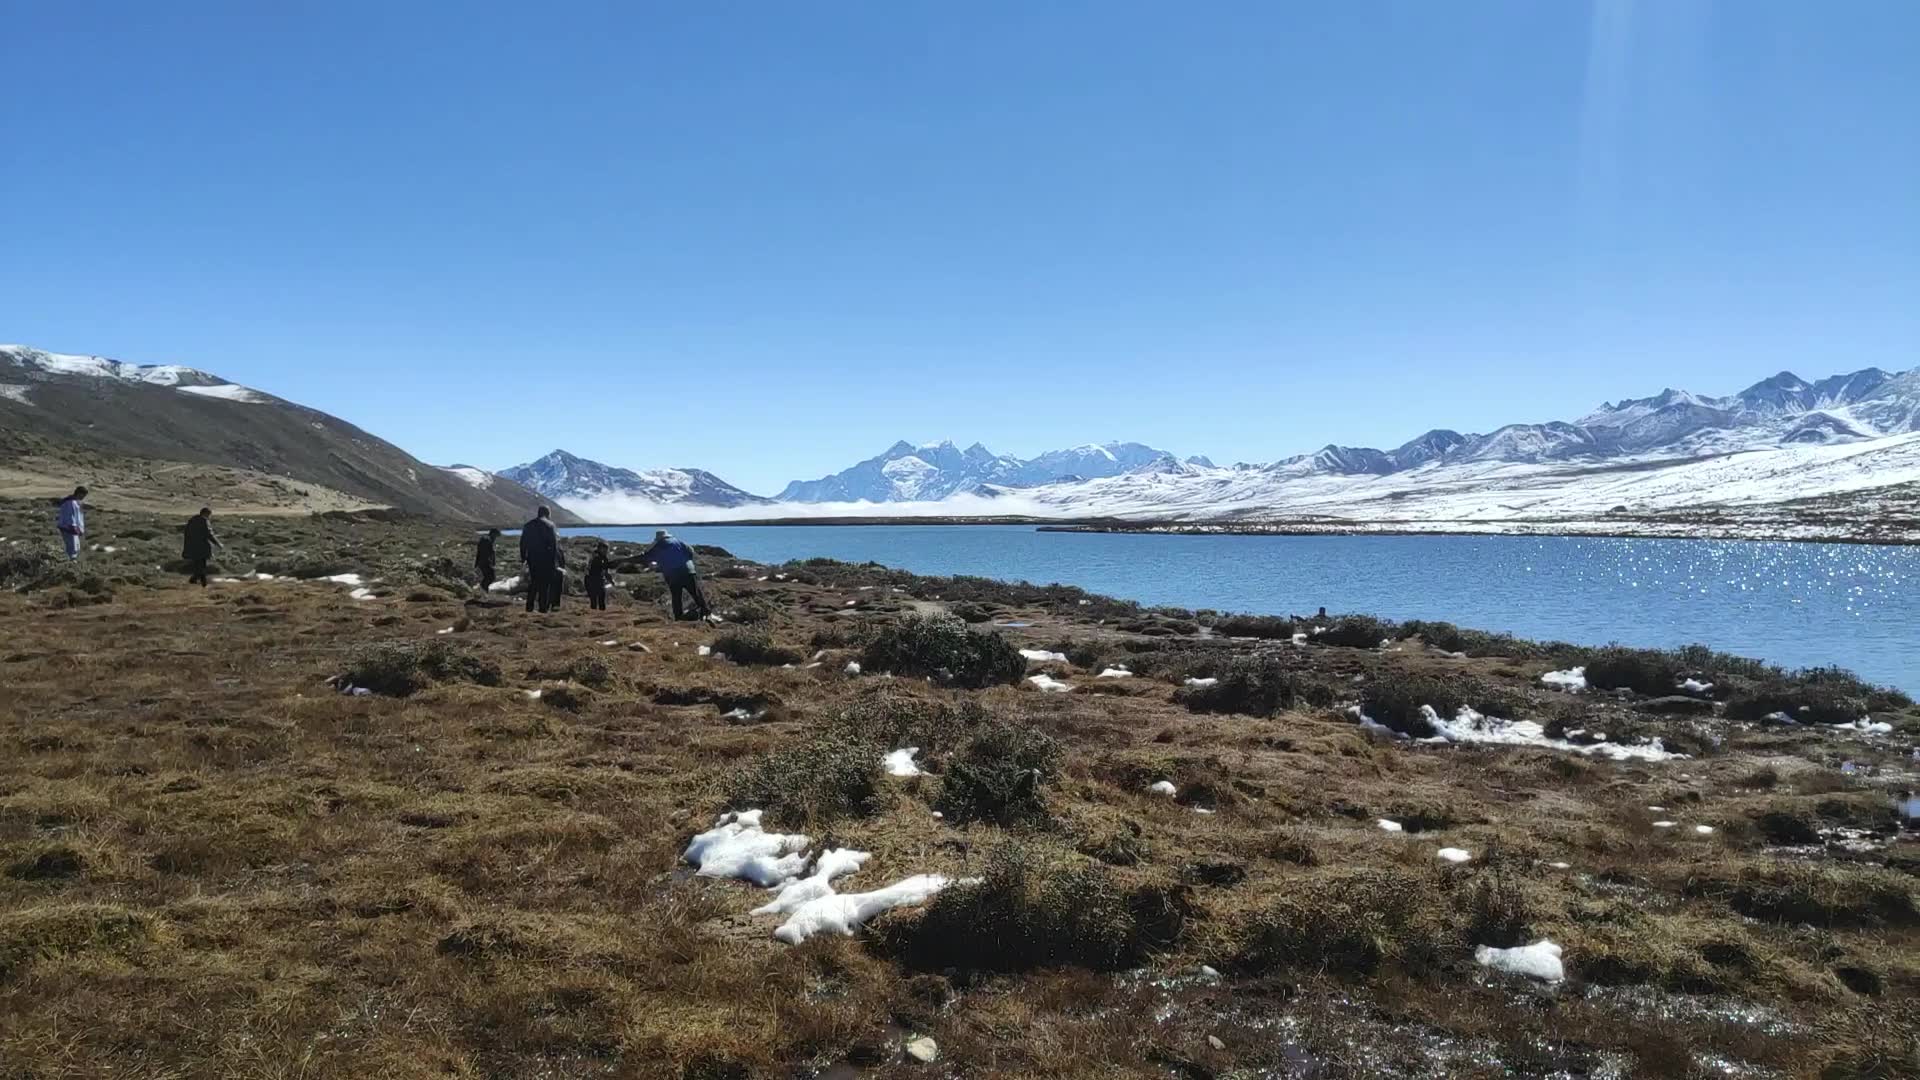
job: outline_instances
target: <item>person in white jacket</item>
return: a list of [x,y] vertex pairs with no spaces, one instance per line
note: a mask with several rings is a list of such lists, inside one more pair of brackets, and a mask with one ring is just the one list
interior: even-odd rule
[[88,494],[87,488],[81,486],[59,504],[57,523],[69,561],[78,559],[81,541],[85,534],[84,501]]

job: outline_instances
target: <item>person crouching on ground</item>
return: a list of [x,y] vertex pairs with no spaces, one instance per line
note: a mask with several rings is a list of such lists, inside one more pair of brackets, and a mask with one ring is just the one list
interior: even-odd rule
[[203,507],[198,514],[190,518],[186,524],[183,548],[183,559],[189,566],[188,584],[198,584],[205,588],[208,584],[208,564],[215,548],[224,548],[223,544],[212,531],[210,526],[211,508]]
[[609,551],[606,542],[598,542],[586,566],[585,585],[591,608],[595,610],[607,610],[609,590],[612,580],[608,565]]
[[677,621],[686,618],[683,607],[683,593],[690,593],[694,606],[695,617],[710,618],[711,611],[700,585],[692,549],[684,542],[672,536],[666,530],[658,530],[653,544],[638,557],[642,564],[650,564],[660,571],[671,591],[673,616]]
[[496,565],[496,543],[502,531],[493,527],[477,541],[475,560],[475,568],[480,584],[480,589],[483,594],[489,591],[495,579]]
[[526,610],[532,612],[537,607],[543,613],[550,610],[554,597],[553,578],[559,573],[560,547],[557,531],[550,520],[550,509],[541,505],[534,518],[522,527],[519,549],[521,562],[527,567]]
[[72,494],[60,502],[57,519],[57,526],[62,538],[65,552],[71,562],[79,557],[81,541],[85,534],[84,501],[88,494],[88,488],[79,485]]

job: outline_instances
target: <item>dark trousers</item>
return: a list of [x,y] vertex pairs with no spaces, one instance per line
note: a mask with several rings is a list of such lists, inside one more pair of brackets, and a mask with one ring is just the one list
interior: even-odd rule
[[209,560],[205,556],[188,560],[190,573],[189,584],[198,584],[205,588],[208,584]]
[[604,610],[608,608],[608,588],[604,581],[597,583],[589,581],[587,585],[587,593],[591,609]]
[[480,589],[483,593],[488,591],[495,580],[495,568],[491,565],[482,564],[475,567],[480,581]]
[[525,598],[527,612],[533,612],[537,607],[540,612],[547,612],[552,608],[555,598],[556,586],[553,579],[559,575],[557,568],[529,566],[528,571]]
[[555,568],[548,579],[549,595],[549,605],[552,610],[558,610],[561,605],[561,599],[565,595],[566,575],[564,568]]
[[690,593],[694,604],[695,615],[703,618],[712,613],[700,585],[696,572],[685,572],[667,577],[671,593],[673,615],[676,620],[685,618],[683,606],[683,593]]

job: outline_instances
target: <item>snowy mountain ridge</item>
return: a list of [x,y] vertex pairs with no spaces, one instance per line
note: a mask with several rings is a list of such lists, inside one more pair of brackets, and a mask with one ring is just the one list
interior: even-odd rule
[[584,459],[559,448],[534,461],[500,471],[501,475],[562,504],[590,502],[612,497],[646,503],[733,507],[759,505],[770,502],[732,485],[705,470],[690,468],[664,468],[638,472]]

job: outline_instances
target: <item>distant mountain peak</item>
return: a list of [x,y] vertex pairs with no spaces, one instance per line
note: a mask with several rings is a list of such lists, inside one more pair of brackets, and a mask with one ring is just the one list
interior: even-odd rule
[[732,507],[768,502],[736,487],[704,470],[687,468],[658,468],[640,472],[603,464],[558,448],[533,461],[503,470],[499,474],[557,502],[584,505],[596,500],[612,498],[664,504]]

